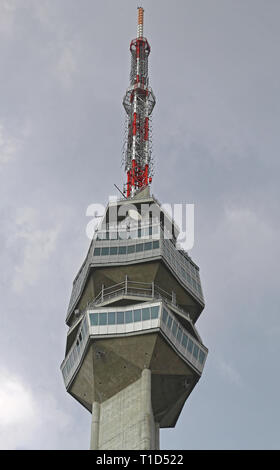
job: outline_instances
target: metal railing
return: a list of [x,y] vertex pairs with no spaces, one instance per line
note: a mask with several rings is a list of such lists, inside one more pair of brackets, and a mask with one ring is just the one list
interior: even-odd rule
[[94,307],[99,304],[118,296],[125,295],[150,298],[154,299],[163,298],[169,302],[171,302],[176,306],[176,295],[174,291],[170,293],[162,289],[153,282],[148,283],[133,281],[128,280],[127,275],[125,280],[121,282],[105,288],[102,284],[102,288],[98,295],[91,301],[87,305],[86,310],[91,307]]

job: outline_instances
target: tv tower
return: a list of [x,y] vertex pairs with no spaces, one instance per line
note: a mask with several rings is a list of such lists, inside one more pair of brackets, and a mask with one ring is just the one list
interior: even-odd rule
[[94,234],[85,260],[74,280],[66,321],[68,327],[65,356],[61,366],[66,390],[92,414],[90,449],[104,450],[143,450],[159,449],[159,428],[174,427],[186,400],[201,377],[208,351],[204,345],[195,324],[205,306],[198,267],[186,252],[177,245],[179,230],[174,221],[164,210],[156,198],[150,192],[152,172],[150,120],[155,101],[148,77],[148,58],[151,46],[143,35],[143,10],[140,6],[138,10],[137,38],[130,43],[131,61],[130,85],[126,92],[123,102],[127,115],[127,135],[124,159],[126,178],[124,197],[108,203],[99,225]]

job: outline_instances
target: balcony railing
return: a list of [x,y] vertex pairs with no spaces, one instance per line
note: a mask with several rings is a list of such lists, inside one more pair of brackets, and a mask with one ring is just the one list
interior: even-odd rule
[[151,298],[154,299],[161,298],[165,299],[170,302],[176,304],[176,296],[175,292],[168,293],[168,292],[162,289],[153,282],[149,283],[131,281],[126,277],[124,281],[113,285],[106,288],[103,285],[101,290],[97,296],[87,306],[87,308],[93,307],[99,304],[107,301],[115,297],[126,295],[130,296]]

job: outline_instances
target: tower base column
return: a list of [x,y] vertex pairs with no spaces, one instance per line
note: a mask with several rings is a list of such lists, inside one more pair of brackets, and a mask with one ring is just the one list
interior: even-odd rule
[[106,450],[154,450],[159,449],[159,426],[155,423],[152,409],[151,398],[151,371],[148,369],[144,369],[141,374],[141,378],[131,384],[107,400],[100,404],[94,402],[92,409],[93,413],[92,426],[91,449]]

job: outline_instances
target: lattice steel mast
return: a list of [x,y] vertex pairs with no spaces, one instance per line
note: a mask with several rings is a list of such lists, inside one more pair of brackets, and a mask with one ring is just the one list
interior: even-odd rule
[[143,19],[144,11],[142,7],[138,7],[138,17],[137,38],[132,40],[130,45],[131,59],[130,85],[126,92],[123,102],[124,107],[128,117],[127,137],[125,155],[125,169],[127,176],[127,180],[125,192],[127,197],[133,197],[136,191],[147,186],[152,181],[151,166],[151,159],[150,116],[155,104],[155,97],[152,90],[149,86],[148,69],[148,57],[150,53],[150,46],[147,40],[143,35]]

